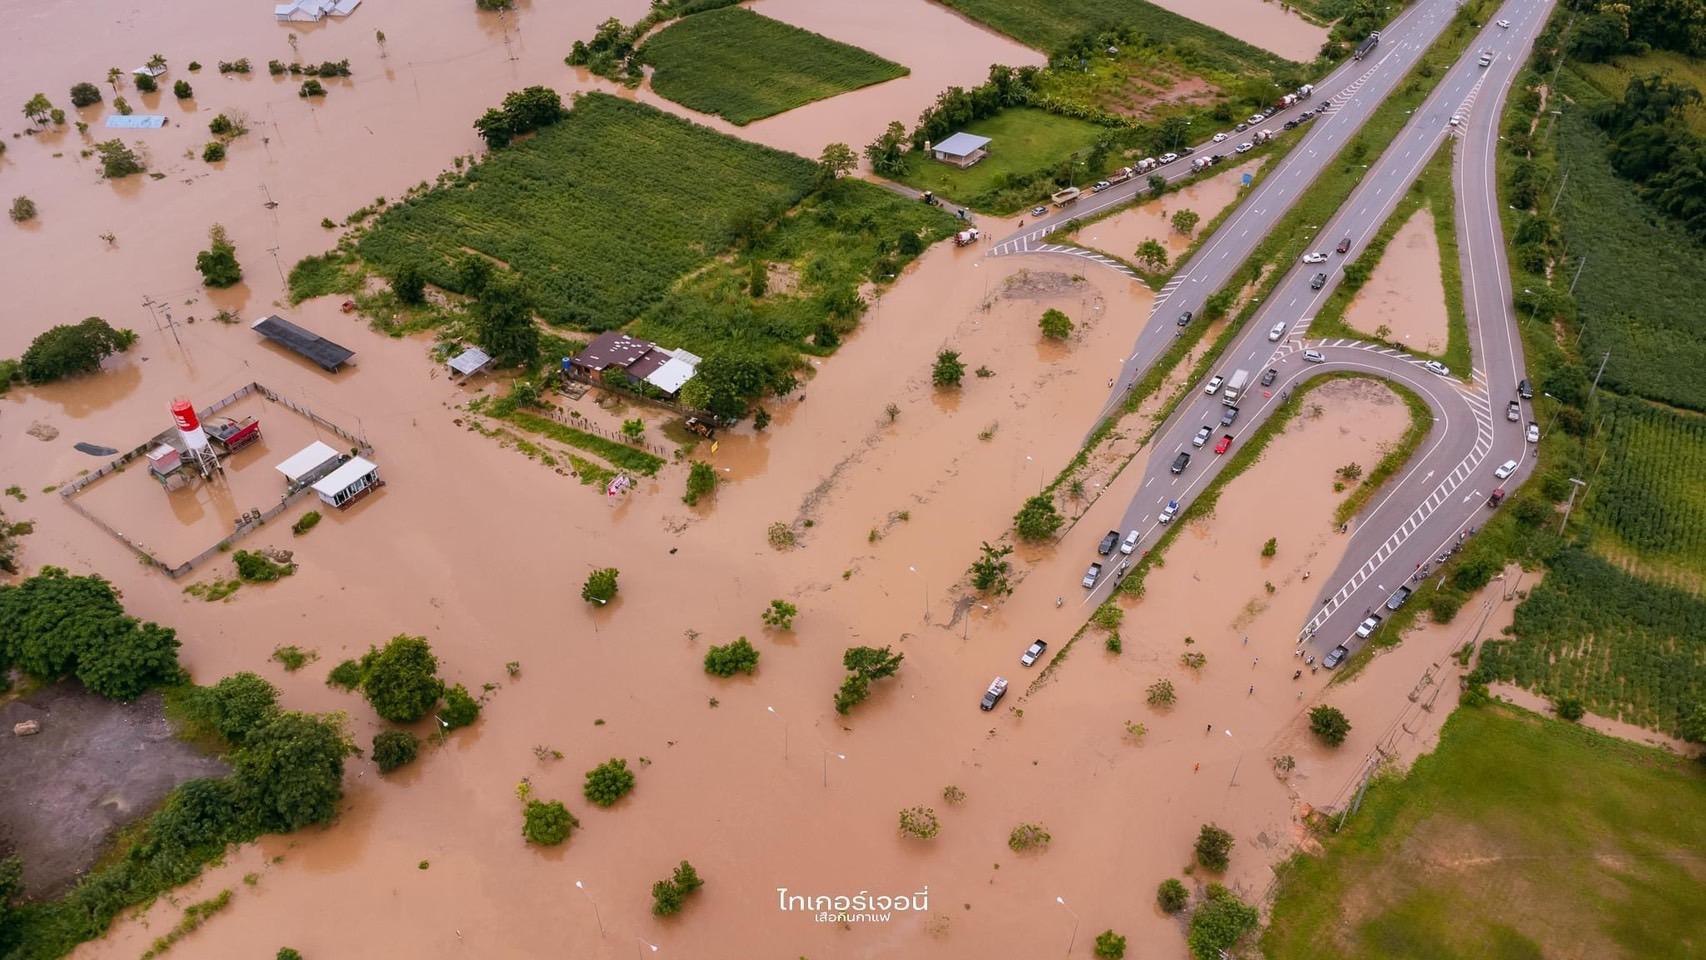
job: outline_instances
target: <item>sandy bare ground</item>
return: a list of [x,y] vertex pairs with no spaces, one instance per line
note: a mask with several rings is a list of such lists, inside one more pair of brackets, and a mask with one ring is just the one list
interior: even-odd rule
[[1157,5],[1220,30],[1253,45],[1298,62],[1308,62],[1314,58],[1327,38],[1328,31],[1303,19],[1294,11],[1284,11],[1276,0],[1156,0]]
[[1257,160],[1234,167],[1163,196],[1159,201],[1150,200],[1083,228],[1074,237],[1075,241],[1130,261],[1135,259],[1134,251],[1145,239],[1157,239],[1166,247],[1170,258],[1175,258],[1187,249],[1193,236],[1180,233],[1172,228],[1170,219],[1177,211],[1189,209],[1200,215],[1199,227],[1207,224],[1241,195],[1241,176],[1256,173],[1263,161]]
[[[1587,712],[1578,722],[1601,733],[1640,744],[1657,747],[1686,757],[1699,757],[1706,748],[1701,745],[1664,735],[1654,730]],[[1490,684],[1490,692],[1497,698],[1542,714],[1552,714],[1552,702],[1539,694],[1509,683]]]
[[1432,211],[1425,206],[1418,209],[1397,231],[1366,283],[1356,292],[1343,317],[1346,325],[1375,337],[1385,327],[1384,339],[1423,352],[1438,354],[1445,350],[1448,334],[1448,319],[1441,275],[1438,243]]

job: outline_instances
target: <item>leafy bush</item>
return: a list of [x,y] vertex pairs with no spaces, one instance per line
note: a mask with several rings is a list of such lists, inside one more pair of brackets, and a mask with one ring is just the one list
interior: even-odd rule
[[797,615],[797,608],[792,604],[779,599],[771,600],[769,607],[762,613],[761,618],[765,625],[781,630],[791,630],[793,618]]
[[1176,702],[1176,695],[1173,684],[1168,679],[1158,679],[1147,687],[1147,703],[1156,706],[1170,706]]
[[394,723],[412,723],[428,713],[443,695],[444,685],[436,676],[438,661],[425,637],[397,635],[381,649],[371,649],[361,660],[363,694],[381,718]]
[[[108,179],[119,179],[134,174],[144,172],[146,168],[139,155],[123,144],[121,140],[115,138],[95,144],[94,148],[101,158],[103,176]],[[124,115],[130,112],[126,104],[119,112]],[[115,108],[124,103],[122,97],[115,100]]]
[[1043,313],[1039,322],[1039,326],[1043,335],[1049,339],[1063,340],[1069,338],[1073,331],[1075,325],[1066,314],[1059,310],[1050,308]]
[[959,352],[943,349],[937,355],[932,370],[932,383],[938,387],[959,387],[967,367],[960,359]]
[[388,773],[414,761],[418,755],[419,739],[412,733],[400,730],[387,730],[374,735],[372,742],[371,756],[381,773]]
[[294,522],[291,529],[294,535],[301,536],[315,527],[322,518],[318,511],[310,510]]
[[1309,715],[1311,729],[1321,741],[1331,746],[1339,746],[1344,742],[1351,728],[1351,724],[1341,711],[1334,707],[1323,704],[1312,708]]
[[196,689],[191,701],[193,714],[214,729],[230,743],[240,745],[246,741],[250,733],[271,717],[277,708],[277,689],[267,681],[253,673],[241,672],[224,678],[210,687]]
[[1168,878],[1159,884],[1157,891],[1157,904],[1165,913],[1176,914],[1182,911],[1189,903],[1189,892],[1182,882],[1175,878]]
[[1195,960],[1216,960],[1258,927],[1259,913],[1220,884],[1209,884],[1204,899],[1192,916],[1187,941],[1189,947]]
[[1554,701],[1554,707],[1558,716],[1567,721],[1578,721],[1583,717],[1585,710],[1580,699],[1573,697],[1563,697]]
[[625,759],[613,758],[587,772],[583,786],[583,795],[591,802],[601,807],[610,807],[631,791],[635,784],[635,775],[629,770]]
[[583,601],[604,605],[614,598],[618,591],[618,583],[619,571],[615,568],[601,568],[590,573],[585,581],[581,594]]
[[1009,848],[1016,852],[1022,852],[1027,850],[1046,847],[1051,840],[1051,836],[1043,825],[1034,823],[1022,823],[1011,830],[1008,842]]
[[209,230],[209,248],[197,254],[195,265],[207,286],[215,288],[227,288],[236,284],[242,279],[242,270],[236,259],[234,246],[229,240],[223,227],[215,223]]
[[1270,537],[1264,544],[1261,551],[1261,556],[1266,557],[1273,557],[1277,551],[1277,538]]
[[473,698],[462,684],[458,683],[451,687],[444,695],[445,703],[437,715],[446,731],[470,725],[477,719],[481,709],[478,701]]
[[570,836],[573,830],[580,826],[578,819],[568,811],[561,801],[547,801],[529,800],[524,807],[523,835],[527,843],[550,846],[560,844]]
[[81,82],[71,86],[69,97],[73,106],[79,108],[87,107],[102,101],[102,94],[97,85],[86,82]]
[[295,672],[318,657],[313,651],[306,651],[295,645],[282,645],[274,648],[271,658],[283,665],[287,672]]
[[1202,865],[1218,872],[1226,869],[1229,862],[1229,854],[1235,842],[1233,836],[1227,831],[1213,824],[1204,824],[1200,830],[1194,848],[1197,860]]
[[938,835],[940,826],[938,818],[933,809],[921,805],[903,809],[899,812],[899,831],[902,835],[918,839],[932,839]]
[[188,99],[193,97],[193,90],[191,85],[185,80],[174,81],[173,90],[175,98],[181,100]]
[[755,671],[759,658],[759,653],[744,636],[731,643],[721,646],[711,646],[704,658],[704,668],[706,672],[721,677],[729,677],[738,672],[750,675]]
[[277,713],[249,733],[243,749],[236,754],[233,763],[235,780],[252,801],[254,813],[262,829],[275,832],[286,832],[331,819],[342,795],[343,760],[356,750],[337,719],[293,712]]
[[834,704],[838,713],[845,715],[856,705],[868,697],[871,681],[888,677],[897,672],[905,654],[895,654],[886,646],[880,648],[857,646],[844,651],[843,661],[844,667],[849,673],[834,697]]
[[172,630],[126,616],[113,587],[100,576],[71,577],[64,569],[47,565],[40,573],[15,585],[0,585],[0,672],[14,664],[28,676],[49,683],[74,674],[91,691],[111,699],[129,701],[150,687],[178,682],[184,675],[177,661],[178,642]]
[[57,325],[35,337],[20,359],[19,368],[24,378],[30,382],[40,384],[96,370],[107,356],[126,350],[136,339],[135,333],[127,329],[115,329],[98,317],[90,317],[75,325]]
[[346,659],[334,667],[329,673],[327,681],[328,686],[336,686],[348,690],[354,690],[362,684],[362,672],[360,664],[356,660]]
[[215,116],[209,123],[210,132],[217,136],[233,135],[236,131],[236,126],[226,114],[222,113]]
[[264,553],[239,550],[234,552],[233,558],[239,577],[246,582],[274,582],[295,572],[295,563],[280,563]]
[[668,916],[679,912],[684,905],[687,897],[702,887],[704,882],[688,861],[684,860],[675,868],[671,877],[653,884],[652,891],[654,901],[652,912],[658,916]]
[[1094,945],[1094,956],[1100,960],[1123,960],[1126,951],[1127,941],[1126,937],[1117,934],[1110,928],[1097,936]]
[[146,93],[152,93],[157,91],[158,85],[155,78],[145,73],[135,75],[134,82],[137,90]]
[[204,161],[211,163],[223,161],[226,156],[226,148],[223,142],[217,141],[209,141],[204,147],[201,156]]
[[1014,520],[1015,530],[1021,539],[1034,542],[1048,539],[1054,536],[1064,521],[1055,506],[1052,498],[1044,493],[1028,498]]
[[327,93],[325,89],[318,79],[310,78],[302,83],[298,93],[299,98],[322,97]]

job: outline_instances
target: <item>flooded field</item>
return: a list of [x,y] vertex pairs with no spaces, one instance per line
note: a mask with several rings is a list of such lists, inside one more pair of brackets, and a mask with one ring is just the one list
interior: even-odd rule
[[1425,205],[1401,225],[1365,284],[1356,293],[1344,313],[1344,323],[1354,329],[1420,351],[1435,354],[1444,353],[1448,335],[1448,319],[1441,276],[1439,247],[1433,215]]
[[1157,5],[1217,29],[1246,42],[1294,61],[1307,62],[1315,58],[1328,35],[1328,30],[1304,20],[1295,10],[1283,9],[1279,0],[1153,0]]
[[1179,210],[1191,210],[1200,216],[1200,225],[1207,225],[1224,209],[1236,201],[1242,192],[1241,182],[1244,175],[1255,176],[1263,161],[1256,160],[1234,167],[1165,195],[1158,201],[1148,201],[1081,229],[1074,236],[1078,242],[1129,260],[1134,260],[1134,250],[1146,239],[1158,239],[1166,248],[1171,259],[1188,250],[1194,236],[1177,232],[1171,225],[1170,218]]

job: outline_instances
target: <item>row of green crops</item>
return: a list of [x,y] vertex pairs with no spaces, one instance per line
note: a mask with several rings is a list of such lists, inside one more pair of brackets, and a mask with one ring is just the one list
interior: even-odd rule
[[1482,651],[1479,679],[1511,681],[1553,698],[1577,697],[1590,711],[1676,735],[1683,717],[1706,698],[1706,599],[1635,576],[1584,550],[1571,549],[1557,555],[1543,581],[1514,612],[1513,640],[1489,640]]
[[1603,418],[1605,453],[1598,481],[1585,505],[1592,518],[1627,547],[1706,572],[1706,418],[1604,393],[1598,409]]
[[490,257],[518,272],[538,312],[548,321],[602,331],[622,326],[657,301],[676,280],[793,206],[813,185],[817,165],[798,156],[729,137],[640,104],[598,93],[583,93],[565,120],[490,156],[463,175],[387,210],[358,242],[359,254],[388,275],[407,262],[418,265],[430,283],[459,292],[452,262],[469,249]]

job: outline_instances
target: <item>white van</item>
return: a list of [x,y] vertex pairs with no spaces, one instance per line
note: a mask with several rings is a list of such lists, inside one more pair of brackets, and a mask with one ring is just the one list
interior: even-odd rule
[[1288,326],[1286,322],[1282,320],[1275,323],[1270,329],[1267,339],[1271,342],[1279,341],[1284,336]]

